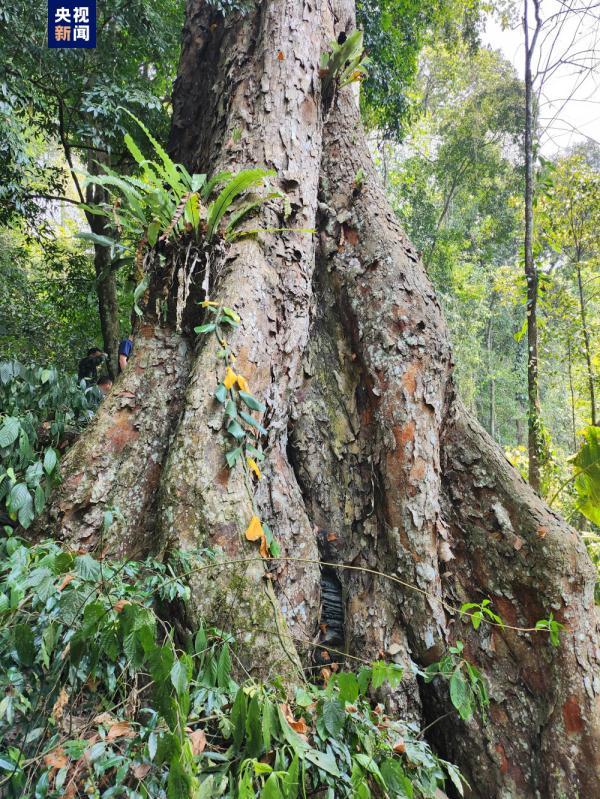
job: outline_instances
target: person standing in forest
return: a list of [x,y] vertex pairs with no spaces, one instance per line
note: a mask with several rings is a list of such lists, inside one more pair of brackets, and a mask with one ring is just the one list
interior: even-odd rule
[[89,348],[85,357],[79,361],[78,368],[78,382],[85,381],[87,386],[97,383],[98,379],[98,369],[103,362],[107,360],[107,354],[97,347]]

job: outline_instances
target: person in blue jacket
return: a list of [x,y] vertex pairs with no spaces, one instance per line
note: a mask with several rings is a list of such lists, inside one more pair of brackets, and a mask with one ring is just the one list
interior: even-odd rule
[[125,339],[120,342],[118,350],[118,362],[119,372],[123,371],[129,359],[133,350],[133,340],[131,335]]

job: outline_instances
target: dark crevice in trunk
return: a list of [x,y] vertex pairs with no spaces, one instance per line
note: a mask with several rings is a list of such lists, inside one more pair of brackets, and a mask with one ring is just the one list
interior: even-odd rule
[[[342,664],[344,659],[340,652],[344,652],[346,644],[344,599],[342,584],[334,567],[321,565],[321,607],[319,625],[318,647],[314,651],[314,661],[317,666],[328,667],[333,663]],[[338,557],[337,548],[334,543],[338,540],[336,532],[320,529],[317,537],[320,559],[326,563],[334,563]]]

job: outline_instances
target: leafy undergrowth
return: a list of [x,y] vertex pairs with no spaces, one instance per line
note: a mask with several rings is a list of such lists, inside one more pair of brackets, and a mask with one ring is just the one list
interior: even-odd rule
[[77,376],[38,366],[26,366],[16,361],[0,361],[0,499],[0,511],[5,510],[9,517],[27,529],[42,510],[49,494],[58,479],[59,454],[70,441],[78,435],[92,417],[102,397],[96,387],[84,388],[77,382]]
[[29,547],[17,537],[7,537],[0,544],[0,795],[17,799],[108,797],[184,799],[188,797],[282,798],[309,797],[432,797],[450,781],[462,793],[462,780],[456,768],[436,757],[413,725],[391,720],[369,697],[385,681],[397,686],[403,675],[399,665],[377,662],[357,673],[334,673],[324,687],[303,683],[287,693],[281,684],[264,685],[249,678],[239,685],[235,642],[227,633],[206,627],[184,642],[178,639],[173,625],[166,620],[175,603],[185,603],[189,590],[181,576],[212,556],[206,552],[194,556],[178,553],[167,563],[156,561],[109,563],[67,551],[51,541]]

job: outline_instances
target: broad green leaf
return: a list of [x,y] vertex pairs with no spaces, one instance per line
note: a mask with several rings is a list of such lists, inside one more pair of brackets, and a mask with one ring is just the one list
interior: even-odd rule
[[351,672],[342,672],[336,675],[335,681],[339,688],[339,700],[343,703],[354,703],[357,699],[359,695],[359,685],[355,674]]
[[189,685],[188,674],[188,670],[185,664],[180,660],[176,660],[173,665],[170,675],[171,682],[180,697],[187,690]]
[[35,654],[34,635],[33,631],[29,625],[24,623],[20,623],[15,625],[13,634],[14,638],[14,643],[17,654],[21,663],[26,666],[32,666],[35,658]]
[[58,458],[56,452],[53,448],[50,447],[46,449],[44,456],[43,465],[44,472],[49,475],[53,472],[58,462]]
[[306,759],[310,761],[320,769],[336,777],[340,777],[341,775],[336,763],[335,759],[332,754],[328,752],[326,753],[311,748],[306,751],[305,755]]
[[463,720],[467,720],[471,718],[472,714],[471,691],[468,683],[464,676],[460,667],[457,667],[452,675],[450,679],[450,696],[452,703]]
[[14,417],[6,417],[3,422],[0,428],[0,448],[4,448],[10,446],[18,438],[20,430],[20,423],[18,419]]
[[246,405],[252,410],[263,412],[266,410],[266,406],[258,400],[252,395],[244,391],[239,390],[239,395]]
[[346,714],[342,703],[336,699],[329,699],[324,702],[322,712],[323,721],[326,728],[333,738],[338,738],[343,728],[346,717]]

